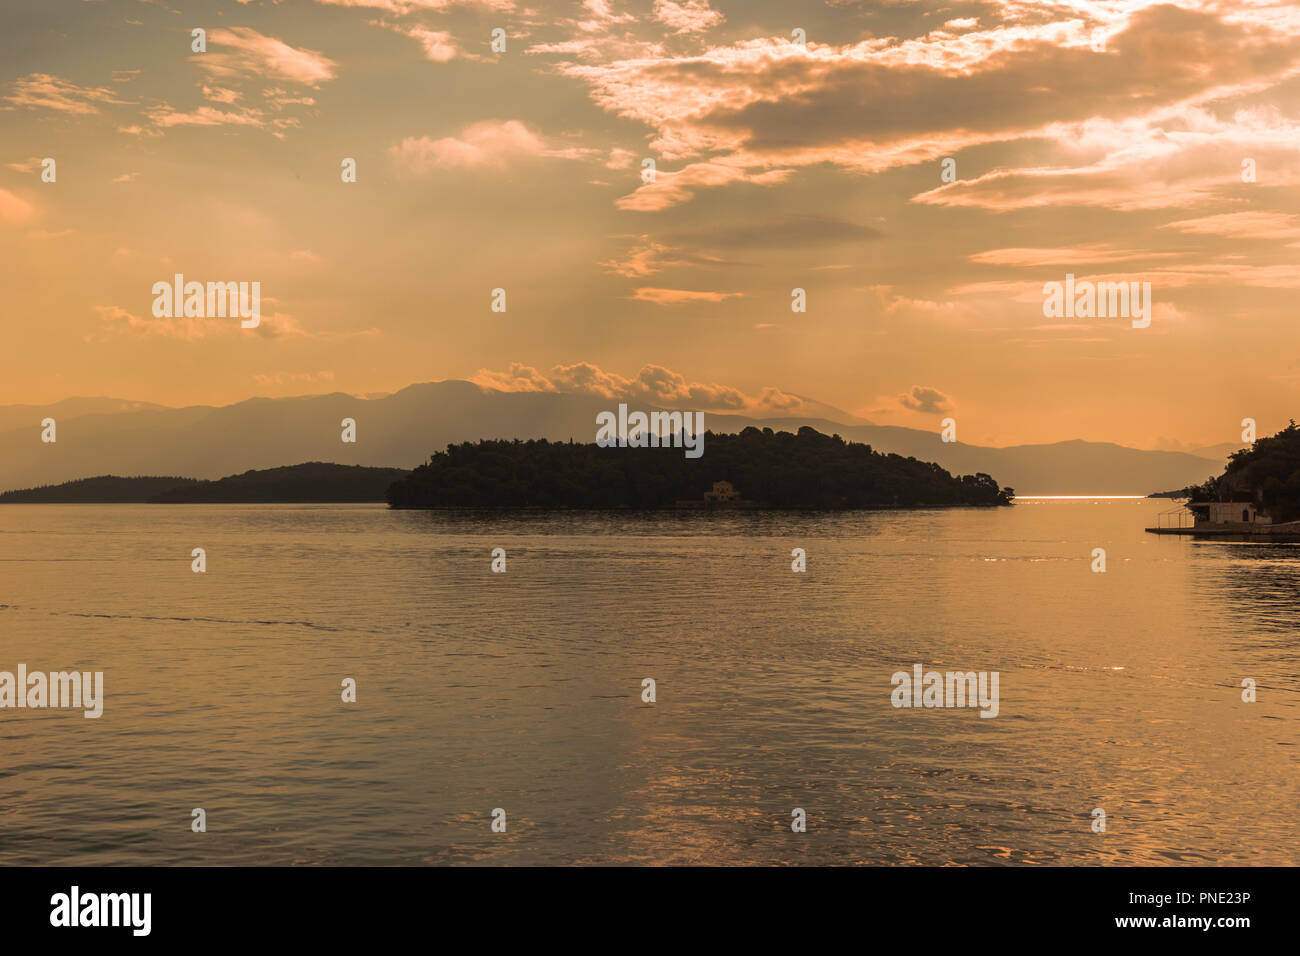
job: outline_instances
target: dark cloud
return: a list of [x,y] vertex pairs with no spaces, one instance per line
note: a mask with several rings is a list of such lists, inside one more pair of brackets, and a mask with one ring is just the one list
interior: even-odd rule
[[950,411],[955,407],[951,397],[937,389],[926,386],[913,385],[909,392],[899,395],[899,404],[912,411],[936,414]]

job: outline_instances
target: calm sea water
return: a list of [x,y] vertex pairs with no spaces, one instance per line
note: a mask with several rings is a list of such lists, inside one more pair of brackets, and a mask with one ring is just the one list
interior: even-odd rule
[[[72,711],[0,709],[0,864],[398,864],[689,863],[1084,864],[1299,863],[1300,546],[1208,543],[1143,534],[1168,501],[1022,501],[1010,509],[829,514],[467,515],[391,512],[380,506],[0,506],[0,670],[103,670],[107,704],[98,721]],[[892,708],[890,676],[914,666],[1000,672],[1000,713]],[[507,549],[508,573],[490,573],[492,548]],[[807,574],[790,572],[793,547],[808,550]],[[190,571],[192,548],[207,549],[207,574]],[[808,833],[790,832],[794,807],[808,811]],[[190,832],[194,807],[207,810],[208,833]],[[341,702],[340,682],[355,677],[358,703]],[[1242,678],[1258,681],[1258,702],[1241,702]],[[1107,549],[1107,573],[1092,573],[1092,548]],[[641,702],[642,678],[657,680],[657,703]],[[1091,832],[1093,808],[1106,810],[1107,833]],[[507,832],[491,833],[490,814],[505,808]]]

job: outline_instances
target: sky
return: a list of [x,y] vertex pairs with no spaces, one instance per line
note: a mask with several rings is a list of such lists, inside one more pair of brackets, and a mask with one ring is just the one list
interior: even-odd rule
[[[389,392],[415,382],[463,378],[500,389],[573,391],[715,412],[798,416],[822,402],[878,423],[936,430],[951,416],[961,441],[998,445],[1080,438],[1171,450],[1238,441],[1247,416],[1266,435],[1300,412],[1300,343],[1294,299],[1300,278],[1300,5],[1253,0],[977,2],[705,0],[261,0],[176,4],[158,0],[11,0],[0,7],[0,286],[4,293],[0,405],[102,395],[173,405],[225,404],[256,396]],[[179,272],[188,280],[260,282],[262,320],[155,317],[153,285]],[[1044,316],[1045,285],[1070,275],[1081,281],[1150,283],[1152,307],[1146,328],[1125,317]]]

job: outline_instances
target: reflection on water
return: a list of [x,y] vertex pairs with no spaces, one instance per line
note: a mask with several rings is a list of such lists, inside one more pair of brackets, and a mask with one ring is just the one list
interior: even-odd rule
[[[362,506],[7,506],[0,509],[0,669],[104,670],[107,701],[99,721],[66,711],[0,710],[0,863],[1044,863],[1300,863],[1294,828],[1300,707],[1300,547],[1218,543],[1142,534],[1167,501],[1023,501],[1010,509],[828,514],[623,514],[441,515]],[[917,665],[1001,672],[1000,713],[890,707],[891,673]],[[491,548],[507,549],[508,573],[489,573]],[[808,833],[790,833],[792,808],[807,809]],[[207,574],[190,572],[192,548],[207,548]],[[192,808],[207,810],[208,833],[189,832]],[[507,809],[507,834],[489,831],[492,808]],[[808,550],[807,574],[790,572],[793,547]],[[358,703],[339,701],[343,678],[358,680]],[[658,702],[640,702],[642,677],[656,678]],[[1241,702],[1241,679],[1258,681],[1258,702]],[[1107,833],[1090,831],[1092,808],[1106,809]],[[1107,549],[1107,573],[1090,572],[1095,547]]]

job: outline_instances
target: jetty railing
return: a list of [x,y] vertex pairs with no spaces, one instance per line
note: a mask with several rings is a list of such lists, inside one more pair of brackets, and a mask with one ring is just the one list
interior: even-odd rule
[[1195,522],[1195,515],[1185,507],[1182,506],[1159,513],[1157,517],[1157,528],[1179,529],[1192,527]]

